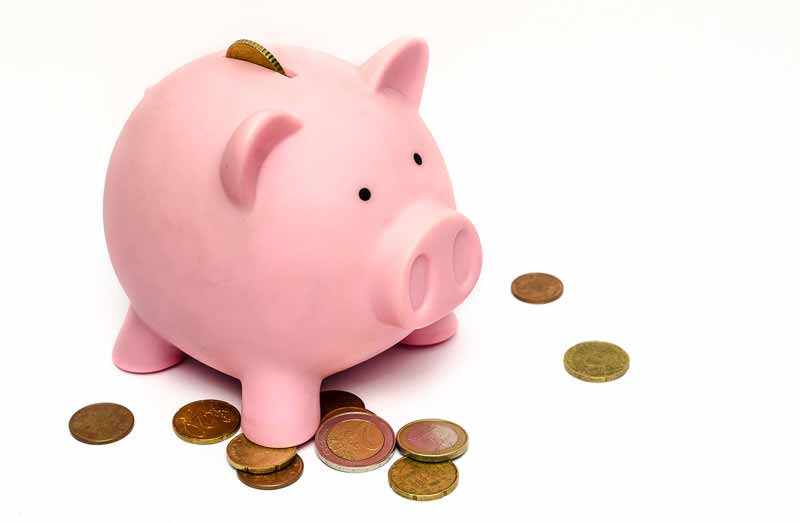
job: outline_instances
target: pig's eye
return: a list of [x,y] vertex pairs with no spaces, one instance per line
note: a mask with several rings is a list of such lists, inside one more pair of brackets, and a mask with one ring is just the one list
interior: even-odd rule
[[413,158],[416,164],[418,165],[422,165],[422,158],[419,154],[415,152],[413,156]]
[[371,191],[367,188],[361,188],[358,193],[361,200],[366,201],[370,200],[371,196]]

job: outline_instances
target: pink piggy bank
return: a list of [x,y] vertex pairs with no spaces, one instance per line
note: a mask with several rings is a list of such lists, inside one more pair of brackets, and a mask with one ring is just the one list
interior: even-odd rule
[[453,336],[457,323],[452,311],[472,291],[481,270],[482,252],[474,225],[456,210],[451,183],[438,147],[418,114],[428,62],[428,47],[421,39],[399,39],[359,66],[313,50],[273,44],[267,46],[286,69],[286,75],[218,52],[191,62],[148,89],[121,132],[110,160],[104,195],[105,234],[112,264],[131,304],[113,349],[113,361],[121,369],[137,373],[156,372],[177,364],[185,354],[242,381],[242,432],[253,442],[270,447],[290,447],[309,440],[318,428],[321,379],[359,363],[400,342],[411,345],[432,345]]

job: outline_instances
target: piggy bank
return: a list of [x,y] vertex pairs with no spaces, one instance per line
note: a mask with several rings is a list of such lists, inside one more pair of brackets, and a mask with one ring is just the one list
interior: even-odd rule
[[401,342],[421,346],[435,344],[455,335],[457,324],[453,311],[473,289],[481,269],[482,251],[474,225],[456,210],[451,183],[440,151],[418,113],[428,62],[428,47],[422,39],[408,38],[393,42],[359,66],[307,48],[267,44],[286,74],[219,52],[198,59],[178,69],[147,90],[123,128],[111,156],[104,193],[104,227],[111,263],[131,303],[113,350],[113,362],[126,372],[149,373],[172,367],[187,355],[242,381],[242,431],[252,442],[271,447],[290,447],[311,439],[318,427],[321,379],[364,361]]

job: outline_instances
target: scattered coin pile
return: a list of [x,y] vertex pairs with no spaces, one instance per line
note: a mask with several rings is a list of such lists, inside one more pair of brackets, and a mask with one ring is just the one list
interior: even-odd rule
[[[389,472],[389,482],[392,489],[401,496],[421,501],[441,498],[454,490],[458,481],[458,472],[452,461],[467,450],[467,434],[459,425],[443,420],[429,419],[412,422],[402,427],[396,440],[392,427],[384,420],[365,408],[363,400],[350,392],[334,390],[320,392],[321,422],[314,439],[318,456],[323,463],[336,470],[346,472],[365,472],[377,469],[390,461],[397,445],[404,457],[395,462]],[[279,489],[291,485],[303,475],[304,463],[296,448],[270,448],[252,443],[243,433],[233,437],[239,431],[241,418],[237,408],[222,400],[204,399],[184,405],[173,415],[172,424],[175,434],[184,441],[194,444],[215,444],[231,438],[226,448],[227,461],[235,470],[240,481],[251,488],[267,490]],[[78,440],[93,444],[109,443],[121,439],[131,431],[134,417],[126,407],[112,403],[99,403],[82,408],[73,415],[69,423],[70,432]]]
[[[578,344],[568,349],[564,356],[564,365],[567,372],[575,378],[589,382],[604,382],[616,380],[621,377],[627,372],[629,365],[629,356],[622,348],[610,343],[598,341],[591,341]],[[563,293],[563,284],[557,277],[543,273],[528,273],[520,276],[513,280],[511,287],[512,294],[521,301],[534,304],[543,304],[552,302],[560,298]]]
[[[347,391],[329,390],[320,393],[321,421],[314,440],[318,458],[329,467],[342,472],[365,472],[377,469],[391,461],[396,446],[403,456],[392,464],[388,472],[389,484],[394,492],[408,499],[423,501],[441,498],[454,491],[458,484],[459,472],[453,461],[468,451],[467,432],[457,424],[442,419],[424,419],[405,424],[396,435],[387,422],[368,409],[359,397]],[[296,448],[269,448],[250,442],[243,433],[233,437],[239,430],[242,416],[234,406],[221,400],[207,399],[183,405],[172,418],[173,430],[180,439],[193,444],[214,444],[232,438],[226,448],[228,462],[235,470],[241,482],[255,489],[273,490],[291,485],[302,476],[304,464]],[[621,348],[608,342],[590,341],[572,346],[564,355],[564,367],[570,375],[587,382],[605,382],[621,378],[629,368],[629,355]],[[79,441],[90,444],[107,444],[123,439],[132,429],[135,420],[130,410],[116,403],[97,403],[79,409],[69,420],[69,432]],[[521,301],[534,304],[551,303],[563,295],[563,283],[554,276],[542,273],[530,273],[517,277],[511,284],[512,294]],[[248,41],[240,41],[230,47],[229,56],[252,61],[260,60],[278,72],[282,72],[263,51]]]

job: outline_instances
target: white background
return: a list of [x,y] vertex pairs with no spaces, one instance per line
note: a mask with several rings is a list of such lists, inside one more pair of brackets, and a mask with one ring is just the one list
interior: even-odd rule
[[[800,348],[798,341],[798,178],[800,171],[800,4],[795,1],[579,1],[403,2],[193,1],[73,2],[4,2],[0,16],[0,108],[2,263],[2,458],[0,520],[112,521],[439,520],[505,516],[534,521],[798,521],[798,408]],[[319,462],[310,444],[299,450],[307,468],[300,482],[282,491],[262,492],[241,485],[225,460],[225,444],[204,447],[185,444],[172,434],[170,416],[185,402],[212,396],[240,405],[239,382],[190,361],[160,375],[126,375],[111,364],[110,351],[127,305],[105,252],[101,208],[104,173],[115,138],[144,89],[183,63],[244,37],[313,47],[358,63],[398,35],[424,35],[432,48],[430,69],[421,111],[447,159],[460,209],[474,221],[482,237],[486,265],[476,291],[461,308],[458,337],[439,348],[416,351],[396,349],[328,380],[326,386],[353,390],[396,428],[421,416],[451,418],[470,431],[471,449],[457,464],[462,481],[451,497],[419,504],[395,496],[386,481],[388,467],[362,475],[338,473]],[[630,373],[612,384],[585,384],[564,373],[561,356],[572,344],[589,339],[611,340],[629,350]],[[117,444],[99,447],[79,444],[67,432],[67,421],[75,409],[97,401],[115,401],[130,407],[137,419],[133,433]],[[515,275],[531,271],[553,272],[566,283],[563,299],[547,306],[526,305],[513,299],[508,288]]]

